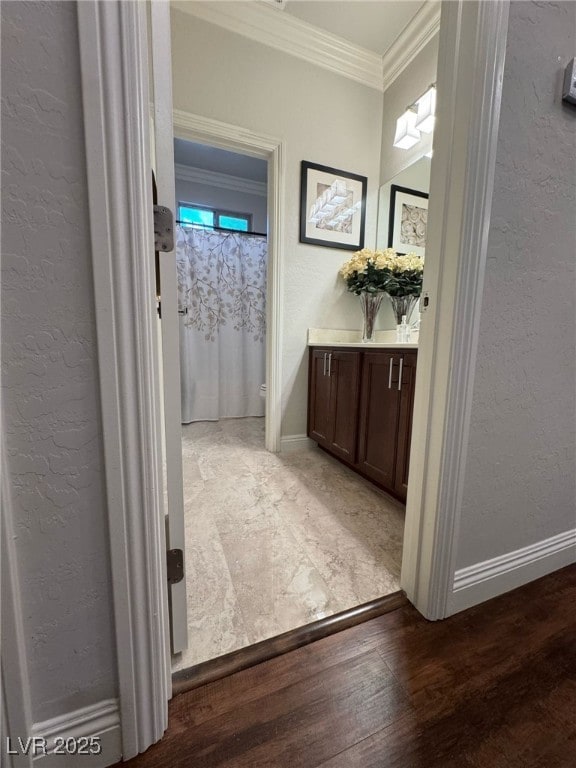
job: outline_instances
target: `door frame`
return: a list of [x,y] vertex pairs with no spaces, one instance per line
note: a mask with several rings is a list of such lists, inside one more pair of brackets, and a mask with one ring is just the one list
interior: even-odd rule
[[268,252],[266,298],[266,383],[265,448],[275,453],[280,451],[282,408],[282,298],[283,276],[285,161],[285,143],[280,139],[182,110],[173,109],[173,128],[175,137],[257,157],[268,161],[267,197],[268,237]]
[[84,126],[100,390],[117,666],[119,709],[124,760],[137,755],[161,738],[167,726],[167,702],[171,695],[170,652],[162,471],[161,410],[155,278],[149,111],[147,4],[118,1],[85,0],[77,3]]
[[[167,701],[171,694],[161,475],[160,408],[153,247],[152,204],[150,178],[146,7],[144,3],[86,0],[77,4],[78,16],[102,420],[117,663],[119,707],[124,760],[132,757],[160,739],[167,725]],[[508,0],[491,3],[461,1],[442,4],[439,88],[442,131],[437,131],[432,175],[430,250],[437,256],[435,268],[430,257],[424,285],[432,300],[423,322],[416,389],[415,418],[402,581],[409,598],[423,614],[435,619],[445,616],[454,572],[454,542],[458,532],[459,512],[470,412],[490,214],[507,28]],[[22,703],[6,689],[9,716],[27,722],[26,690]],[[9,669],[20,649],[3,648],[2,670]],[[283,191],[276,184],[272,210],[282,213]],[[280,215],[275,234],[279,256],[284,240]],[[15,609],[19,604],[18,584],[7,584]],[[281,141],[277,146],[278,169],[281,177],[284,153]],[[14,540],[8,539],[2,546],[14,553]],[[278,308],[282,302],[278,283]]]
[[[177,310],[178,285],[175,246],[168,252],[159,253],[155,259],[160,288],[159,315],[157,322],[159,337],[159,380],[161,384],[161,411],[157,417],[161,425],[162,457],[165,472],[162,482],[166,505],[165,532],[167,550],[186,551],[183,478],[181,408],[179,317]],[[163,0],[150,0],[146,3],[149,35],[149,45],[147,51],[149,58],[148,70],[151,74],[148,86],[153,103],[150,144],[157,194],[157,203],[175,212],[175,192],[173,134],[171,115],[172,101],[171,33],[169,5]],[[186,562],[184,557],[184,577],[168,585],[169,607],[169,631],[172,653],[184,652],[188,645],[188,611]],[[167,675],[171,671],[167,660]]]
[[436,620],[449,616],[449,603],[453,592],[456,554],[466,463],[490,221],[508,29],[509,0],[442,2],[437,76],[438,104],[431,173],[427,258],[423,290],[429,297],[429,307],[423,311],[419,342],[401,582],[408,598],[427,619]]

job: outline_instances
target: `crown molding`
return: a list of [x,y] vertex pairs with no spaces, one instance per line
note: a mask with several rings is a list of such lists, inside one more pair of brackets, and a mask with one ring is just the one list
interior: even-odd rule
[[376,53],[352,44],[341,38],[312,26],[286,13],[281,13],[266,6],[215,2],[190,2],[186,0],[175,0],[170,4],[173,8],[294,56],[339,75],[354,80],[379,91],[383,91],[383,78],[382,57]]
[[175,163],[175,175],[178,180],[207,185],[214,187],[231,190],[245,194],[249,194],[262,197],[267,197],[267,184],[264,182],[259,182],[230,175]]
[[427,0],[414,17],[382,57],[383,75],[382,90],[386,90],[426,45],[439,32],[441,4],[438,0]]

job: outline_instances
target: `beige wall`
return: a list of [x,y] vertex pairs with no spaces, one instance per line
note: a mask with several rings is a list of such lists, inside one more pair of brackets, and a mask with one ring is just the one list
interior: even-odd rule
[[466,567],[576,528],[576,496],[574,475],[576,451],[576,328],[574,310],[576,275],[576,122],[574,108],[561,103],[562,70],[576,48],[576,4],[571,2],[549,3],[512,2],[510,12],[494,192],[471,419],[462,514],[457,551],[457,567]]
[[306,425],[307,360],[306,333],[309,326],[359,329],[361,325],[361,313],[356,298],[346,292],[336,273],[350,252],[299,244],[300,161],[305,160],[368,176],[366,245],[374,247],[375,240],[379,179],[382,109],[382,93],[180,12],[172,10],[174,106],[178,108],[283,139],[286,145],[285,234],[283,261],[285,279],[283,305],[284,320],[283,359],[283,435],[304,434]]

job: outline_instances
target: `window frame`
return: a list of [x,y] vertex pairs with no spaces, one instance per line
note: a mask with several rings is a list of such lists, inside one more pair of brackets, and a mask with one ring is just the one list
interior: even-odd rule
[[[186,222],[185,225],[203,229],[209,229],[222,230],[232,232],[240,232],[251,233],[253,230],[253,213],[248,213],[228,210],[214,206],[193,203],[178,200],[178,219],[182,221],[181,212],[181,207],[211,212],[214,216],[214,225],[204,225]],[[247,230],[238,229],[227,227],[222,227],[219,222],[221,217],[233,217],[247,221]]]

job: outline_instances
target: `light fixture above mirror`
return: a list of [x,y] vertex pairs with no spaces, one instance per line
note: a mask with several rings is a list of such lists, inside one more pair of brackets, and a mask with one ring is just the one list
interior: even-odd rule
[[395,138],[393,145],[398,148],[405,149],[409,149],[420,141],[421,136],[419,131],[416,127],[417,113],[412,108],[408,108],[402,116],[397,119]]
[[433,83],[413,104],[409,105],[404,113],[397,119],[395,136],[393,146],[402,149],[409,149],[416,145],[422,138],[421,133],[430,134],[434,131],[436,99],[436,87]]
[[436,89],[433,84],[417,101],[417,116],[415,126],[420,131],[428,134],[433,132],[435,120],[436,94]]

